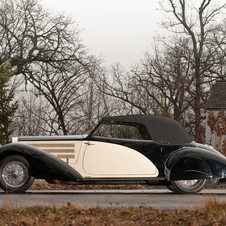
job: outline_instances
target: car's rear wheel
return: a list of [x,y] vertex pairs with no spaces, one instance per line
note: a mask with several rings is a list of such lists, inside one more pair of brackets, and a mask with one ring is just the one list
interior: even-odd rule
[[30,166],[26,159],[24,157],[15,155],[7,157],[1,161],[0,166],[0,187],[5,191],[9,192],[20,193],[24,192],[28,189],[29,189],[32,184],[34,180],[34,176],[31,176],[31,171]]
[[175,188],[176,193],[197,193],[201,191],[205,185],[206,183],[206,179],[196,179],[192,180],[185,180],[171,181],[171,183],[174,190]]

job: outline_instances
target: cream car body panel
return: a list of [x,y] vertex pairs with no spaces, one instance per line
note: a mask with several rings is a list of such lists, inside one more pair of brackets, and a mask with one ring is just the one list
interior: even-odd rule
[[147,158],[143,155],[136,151],[130,148],[123,146],[119,145],[100,142],[92,141],[86,143],[86,147],[84,153],[83,161],[83,165],[84,171],[92,177],[139,177],[158,177],[158,170],[152,162]]
[[28,144],[43,150],[55,156],[65,162],[81,174],[85,178],[95,178],[116,177],[120,178],[127,177],[158,177],[158,171],[154,164],[147,158],[143,155],[133,149],[118,145],[92,141],[41,141],[43,142],[32,141],[22,142],[18,142],[21,143]]
[[73,168],[74,168],[78,161],[82,143],[84,142],[82,141],[20,141],[17,143],[21,143],[30,145],[36,147],[53,155],[65,162]]

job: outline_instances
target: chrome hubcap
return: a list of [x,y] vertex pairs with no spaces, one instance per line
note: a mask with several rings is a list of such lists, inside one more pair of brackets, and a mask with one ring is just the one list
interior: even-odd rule
[[8,162],[3,168],[2,173],[2,178],[6,185],[10,186],[11,187],[19,187],[25,184],[28,179],[29,176],[27,167],[21,162],[19,161],[10,161],[12,162]]
[[180,185],[187,188],[196,186],[200,181],[201,180],[181,180],[177,182],[181,184]]

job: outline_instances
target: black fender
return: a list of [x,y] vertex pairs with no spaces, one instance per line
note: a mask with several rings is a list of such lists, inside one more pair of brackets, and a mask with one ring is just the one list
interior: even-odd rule
[[203,148],[190,147],[186,147],[178,150],[171,154],[167,160],[165,166],[165,172],[167,180],[179,180],[200,179],[226,178],[226,158],[221,154],[215,150],[211,151]]
[[51,179],[71,181],[78,181],[83,180],[83,177],[75,170],[67,164],[61,160],[54,156],[42,150],[37,148],[30,145],[17,143],[11,143],[13,144],[8,144],[1,147],[0,148],[0,161],[1,161],[6,157],[13,155],[18,155],[22,156],[27,160],[30,165],[32,170],[32,174],[35,178],[44,179]]

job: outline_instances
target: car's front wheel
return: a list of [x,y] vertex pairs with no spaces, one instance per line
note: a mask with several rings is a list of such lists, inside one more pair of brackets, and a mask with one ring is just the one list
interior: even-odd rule
[[21,156],[13,155],[15,156],[11,156],[7,157],[1,161],[0,166],[0,187],[5,191],[9,192],[20,193],[24,192],[28,189],[29,189],[32,184],[34,180],[34,178],[31,174],[31,170],[29,164],[25,158]]
[[174,191],[175,189],[176,193],[197,193],[201,191],[205,185],[206,183],[206,179],[195,179],[193,180],[185,180],[171,181],[171,183]]

